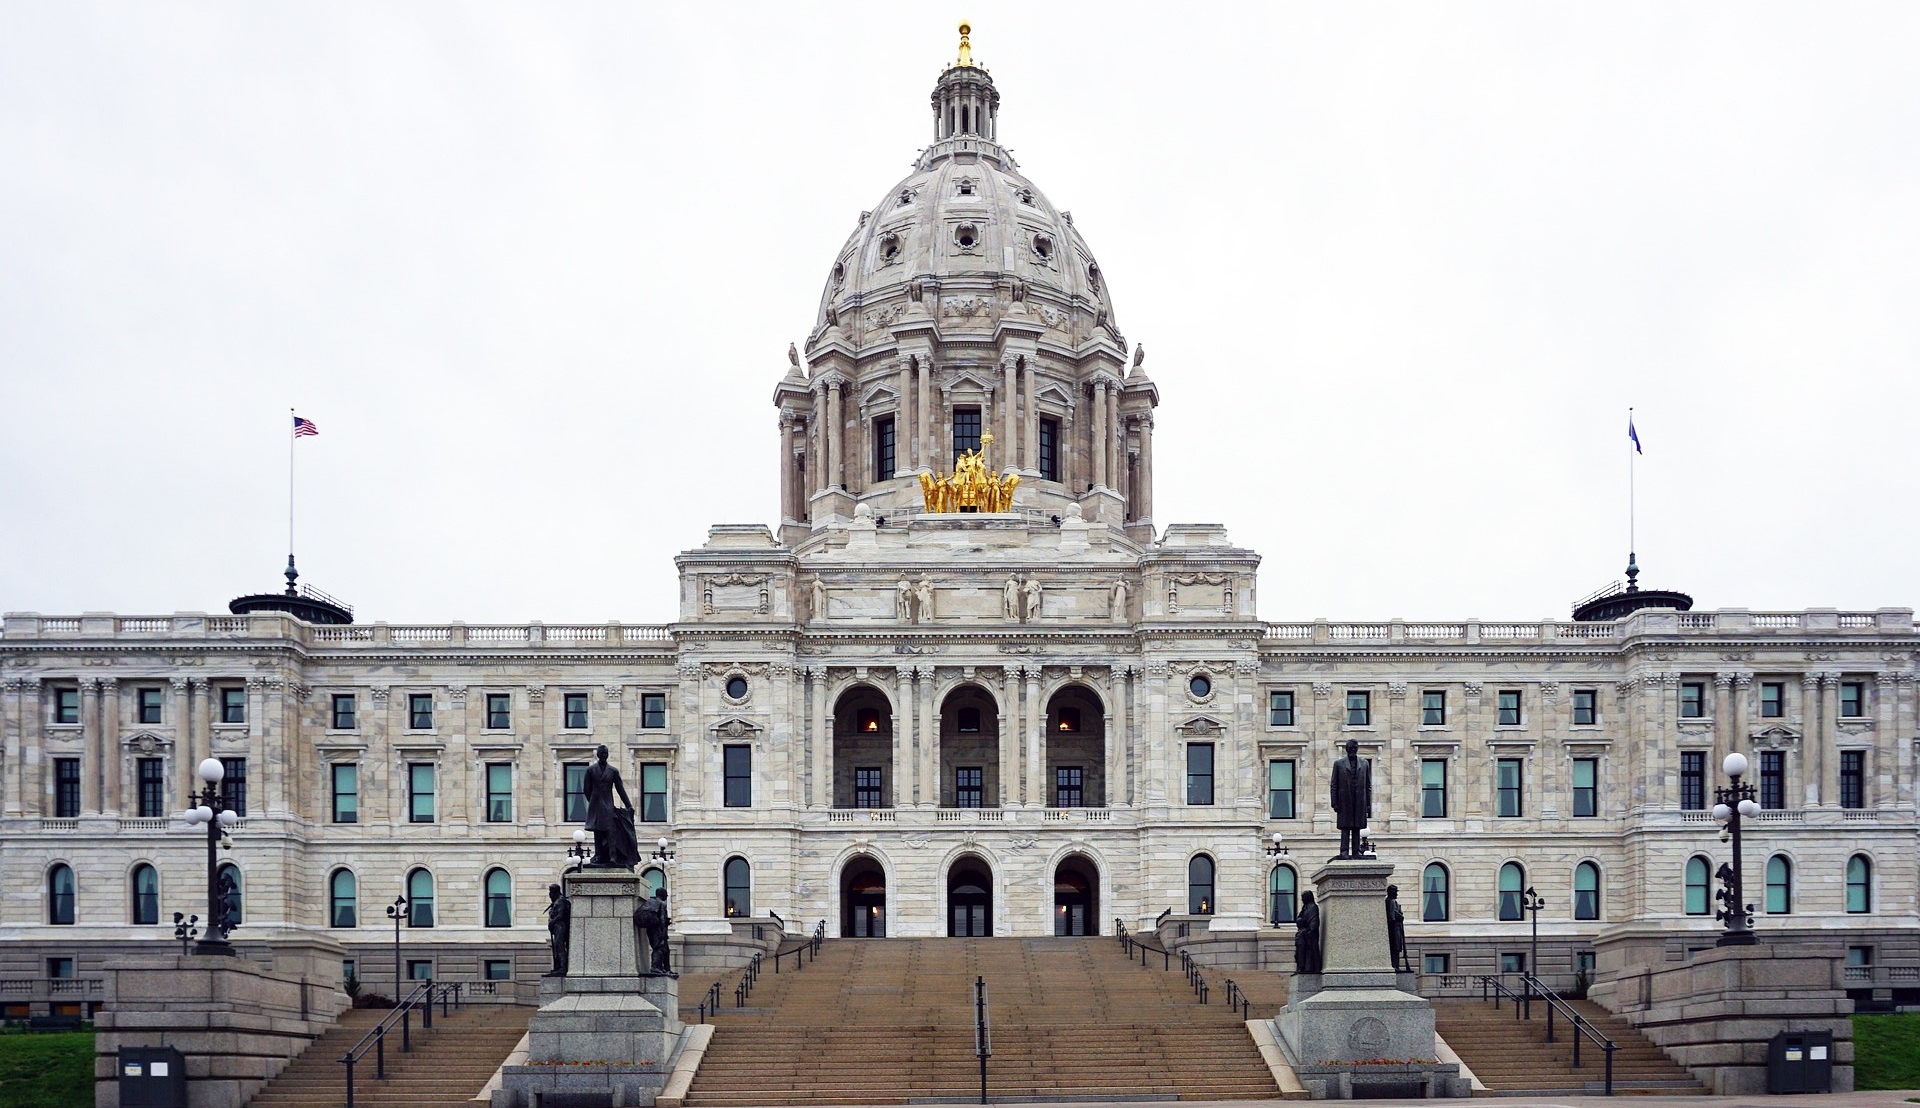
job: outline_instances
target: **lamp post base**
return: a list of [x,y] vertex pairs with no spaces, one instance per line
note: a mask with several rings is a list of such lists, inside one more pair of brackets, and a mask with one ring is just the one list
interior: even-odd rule
[[235,956],[235,951],[232,945],[224,939],[201,939],[194,944],[192,952],[194,956],[215,956],[230,957]]
[[1716,946],[1721,947],[1746,946],[1756,945],[1756,936],[1752,930],[1726,931],[1716,941]]

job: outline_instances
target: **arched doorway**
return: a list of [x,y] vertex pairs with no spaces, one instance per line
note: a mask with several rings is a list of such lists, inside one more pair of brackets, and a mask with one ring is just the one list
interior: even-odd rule
[[948,873],[949,937],[987,937],[992,935],[992,915],[991,872],[984,860],[975,855],[968,855],[955,862]]
[[990,693],[978,685],[966,684],[953,689],[941,702],[939,746],[939,806],[946,808],[997,808],[1002,805],[998,705]]
[[1060,936],[1096,935],[1101,934],[1098,897],[1098,873],[1091,860],[1082,855],[1075,854],[1063,859],[1057,867],[1054,877],[1054,934]]
[[893,707],[885,695],[874,686],[861,684],[846,689],[836,701],[833,724],[833,808],[890,809],[895,803],[896,768],[893,763]]
[[1105,775],[1105,722],[1101,700],[1088,688],[1078,685],[1067,685],[1055,693],[1048,703],[1045,737],[1045,778],[1038,801],[1052,808],[1103,807],[1108,803]]
[[858,855],[844,866],[841,880],[842,900],[842,937],[886,937],[886,880],[884,870],[876,859],[868,855]]

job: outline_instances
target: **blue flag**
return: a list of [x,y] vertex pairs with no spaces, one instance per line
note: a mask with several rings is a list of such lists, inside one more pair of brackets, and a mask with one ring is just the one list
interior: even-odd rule
[[1636,453],[1643,453],[1640,441],[1634,426],[1632,417],[1630,414],[1629,425],[1629,438],[1632,443]]

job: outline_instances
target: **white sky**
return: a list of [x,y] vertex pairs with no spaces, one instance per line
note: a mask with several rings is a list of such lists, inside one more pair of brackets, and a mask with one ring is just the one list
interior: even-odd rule
[[833,253],[928,140],[928,94],[964,15],[1004,97],[1001,135],[1056,205],[1071,210],[1109,277],[1119,323],[1159,385],[1156,506],[1161,522],[1214,521],[1261,554],[1264,618],[1564,618],[1570,602],[1620,574],[1626,554],[1625,409],[1637,406],[1642,584],[1690,590],[1702,607],[1913,606],[1917,308],[1920,292],[1920,6],[1909,4],[908,5],[74,4],[0,4],[0,610],[221,611],[232,596],[282,584],[290,405],[322,430],[299,449],[301,569],[370,620],[665,620],[675,616],[673,553],[700,544],[709,522],[776,522],[774,384],[809,329]]

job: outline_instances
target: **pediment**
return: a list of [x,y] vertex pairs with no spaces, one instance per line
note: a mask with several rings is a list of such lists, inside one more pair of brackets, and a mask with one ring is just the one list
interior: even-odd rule
[[1755,746],[1776,748],[1797,743],[1802,739],[1802,732],[1782,725],[1773,725],[1752,733],[1750,739]]
[[1203,714],[1191,717],[1181,724],[1176,725],[1176,731],[1194,737],[1206,737],[1225,734],[1228,730],[1227,724],[1212,716]]
[[1038,394],[1038,400],[1042,403],[1051,404],[1069,413],[1074,410],[1075,404],[1073,396],[1067,391],[1057,384],[1050,382],[1041,388]]
[[717,736],[736,740],[757,738],[763,729],[760,725],[740,717],[731,717],[713,726],[712,730]]
[[123,737],[122,744],[126,747],[143,754],[152,754],[172,746],[173,739],[145,731],[139,731]]
[[860,404],[863,410],[882,405],[899,405],[899,394],[897,389],[887,384],[879,383],[870,386],[860,399]]
[[984,377],[971,370],[959,370],[941,386],[943,392],[949,393],[969,389],[991,394],[995,386],[991,377]]

